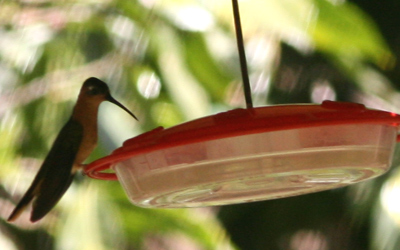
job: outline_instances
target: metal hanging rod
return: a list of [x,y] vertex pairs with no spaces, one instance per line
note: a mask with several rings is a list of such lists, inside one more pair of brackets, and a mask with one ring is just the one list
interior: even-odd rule
[[251,88],[250,84],[248,71],[245,51],[244,46],[242,29],[241,24],[238,0],[232,0],[232,4],[233,10],[234,20],[236,35],[237,44],[239,56],[243,86],[246,104],[247,109],[248,108],[252,108],[253,106],[251,92]]

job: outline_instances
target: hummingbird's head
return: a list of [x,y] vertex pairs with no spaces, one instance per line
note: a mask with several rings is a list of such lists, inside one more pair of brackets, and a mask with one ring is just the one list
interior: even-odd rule
[[103,101],[108,101],[118,106],[124,110],[137,120],[136,116],[120,103],[111,96],[109,89],[106,83],[94,77],[90,77],[84,82],[80,92],[80,98],[83,98],[90,102],[92,102],[98,105]]

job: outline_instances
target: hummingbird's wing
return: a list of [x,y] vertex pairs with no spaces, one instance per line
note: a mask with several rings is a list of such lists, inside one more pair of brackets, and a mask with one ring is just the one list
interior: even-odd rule
[[40,185],[41,187],[34,202],[31,217],[32,222],[39,220],[49,212],[57,203],[66,191],[72,182],[74,175],[72,172],[73,165],[83,137],[83,126],[78,122],[70,119],[59,134],[43,164],[43,168],[47,169],[42,180]]
[[83,137],[83,128],[81,124],[74,120],[70,119],[61,130],[54,143],[49,153],[45,159],[39,171],[30,187],[16,207],[8,219],[9,222],[15,220],[32,199],[36,197],[33,206],[31,217],[31,221],[33,222],[38,220],[45,216],[55,205],[63,195],[70,185],[73,179],[74,175],[72,172],[73,164]]

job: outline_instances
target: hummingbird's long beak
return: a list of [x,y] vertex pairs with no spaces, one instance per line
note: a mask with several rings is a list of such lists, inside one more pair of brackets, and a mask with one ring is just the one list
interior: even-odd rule
[[106,97],[106,100],[118,106],[124,110],[128,113],[134,118],[137,120],[138,120],[136,116],[124,106],[110,95],[109,93]]

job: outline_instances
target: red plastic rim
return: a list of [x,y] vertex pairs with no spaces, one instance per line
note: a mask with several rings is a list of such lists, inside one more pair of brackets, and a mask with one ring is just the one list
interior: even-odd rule
[[[115,173],[103,172],[108,169],[117,162],[125,160],[139,154],[142,154],[161,149],[203,141],[243,135],[316,126],[323,126],[339,124],[381,124],[390,126],[399,127],[400,123],[400,115],[390,112],[368,109],[362,104],[325,101],[320,105],[312,104],[290,105],[283,105],[245,109],[237,109],[187,122],[167,129],[160,127],[130,139],[124,142],[122,147],[117,149],[110,155],[97,160],[87,165],[84,170],[87,175],[92,178],[106,180],[117,180]],[[400,140],[398,135],[397,141]]]

